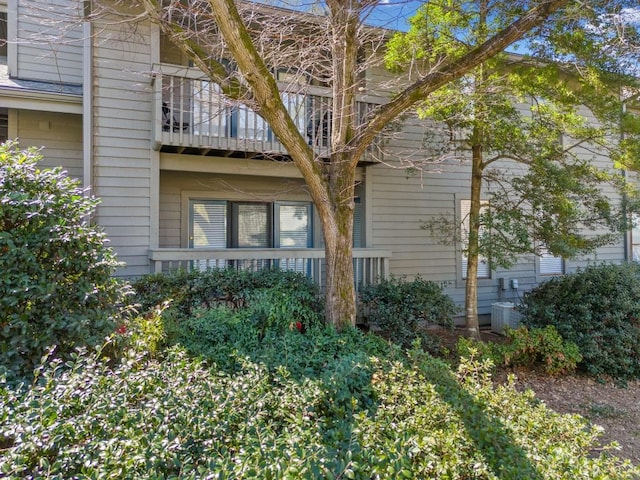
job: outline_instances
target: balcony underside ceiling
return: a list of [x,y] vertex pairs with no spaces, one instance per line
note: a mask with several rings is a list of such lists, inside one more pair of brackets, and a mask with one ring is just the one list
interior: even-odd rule
[[[289,155],[278,152],[260,152],[248,151],[226,150],[203,147],[177,146],[162,145],[160,149],[160,153],[165,153],[183,155],[189,155],[211,157],[216,157],[258,160],[264,160],[280,162],[293,162]],[[377,162],[371,161],[360,161],[358,166],[374,165]],[[323,161],[329,161],[328,157],[323,157]]]

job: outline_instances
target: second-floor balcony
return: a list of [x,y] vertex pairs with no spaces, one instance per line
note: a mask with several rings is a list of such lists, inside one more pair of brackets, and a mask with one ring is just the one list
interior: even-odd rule
[[[154,124],[153,139],[154,149],[173,152],[248,158],[286,158],[288,154],[265,120],[253,110],[224,96],[217,85],[209,80],[197,69],[164,65],[155,76]],[[282,84],[281,97],[284,104],[301,134],[319,157],[328,158],[330,151],[332,109],[329,89],[307,85],[301,85],[294,88]],[[356,105],[358,119],[362,120],[377,103],[360,102]],[[373,161],[378,150],[374,144],[363,161]]]

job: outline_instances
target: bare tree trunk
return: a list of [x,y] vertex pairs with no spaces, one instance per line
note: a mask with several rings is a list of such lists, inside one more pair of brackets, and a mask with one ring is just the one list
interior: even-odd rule
[[[468,332],[476,339],[480,340],[479,324],[477,307],[478,287],[479,242],[480,230],[481,196],[484,165],[483,161],[484,129],[479,124],[473,127],[472,136],[473,140],[472,149],[472,170],[470,200],[468,248],[467,261],[467,275],[465,293],[465,321]],[[480,27],[479,36],[485,42],[487,14],[487,0],[481,0],[479,22]],[[485,78],[483,64],[480,64],[478,79],[482,86]],[[479,108],[475,113],[478,118],[484,118],[483,106],[480,103]]]
[[355,182],[355,163],[351,162],[346,154],[333,154],[331,164],[326,166],[328,173],[328,184],[326,188],[316,192],[310,187],[310,192],[319,214],[319,219],[322,226],[325,245],[326,276],[325,293],[325,314],[327,322],[333,325],[339,330],[349,326],[354,326],[356,321],[356,296],[354,283],[353,252],[353,225]]
[[356,321],[356,300],[352,251],[355,175],[358,159],[350,151],[348,144],[355,134],[357,120],[355,114],[357,67],[359,13],[361,6],[353,0],[329,0],[332,36],[331,41],[333,76],[332,92],[333,106],[331,137],[332,154],[328,167],[328,191],[333,214],[331,218],[321,218],[323,223],[327,266],[326,301],[326,317],[328,322],[340,329],[349,326],[354,326]]
[[356,296],[354,282],[354,273],[352,251],[353,195],[348,202],[346,198],[339,201],[334,215],[330,220],[322,219],[324,231],[326,264],[326,321],[340,329],[354,325],[356,321]]
[[479,248],[480,222],[481,198],[481,191],[483,171],[482,158],[483,160],[481,144],[472,146],[472,169],[468,243],[467,264],[467,273],[465,295],[465,318],[466,326],[469,332],[474,338],[479,339],[479,323],[478,318],[477,303]]

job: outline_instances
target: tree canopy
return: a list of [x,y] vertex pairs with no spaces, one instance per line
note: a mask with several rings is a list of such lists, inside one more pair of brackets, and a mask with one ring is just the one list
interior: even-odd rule
[[[636,208],[637,192],[619,169],[638,169],[636,154],[640,140],[637,118],[625,108],[638,83],[634,73],[638,31],[637,11],[619,9],[609,13],[594,3],[583,12],[573,12],[570,5],[555,24],[545,24],[524,39],[525,54],[501,53],[478,65],[418,103],[418,115],[433,120],[441,131],[425,156],[425,163],[452,164],[468,163],[470,172],[470,210],[467,218],[438,218],[427,221],[425,226],[435,234],[446,232],[445,240],[457,239],[467,257],[466,300],[467,325],[477,330],[477,275],[479,258],[487,259],[493,267],[511,267],[521,254],[546,254],[569,259],[614,241],[630,228],[630,215]],[[504,29],[519,9],[516,4],[480,0],[466,3],[466,9],[451,10],[441,4],[425,4],[411,22],[409,33],[394,35],[387,53],[388,67],[399,70],[436,62],[442,56],[460,56],[472,46]],[[450,132],[443,142],[442,129]]]

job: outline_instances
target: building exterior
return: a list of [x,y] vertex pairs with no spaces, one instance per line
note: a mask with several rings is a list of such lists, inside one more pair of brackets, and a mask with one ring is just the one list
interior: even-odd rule
[[[138,23],[134,32],[126,22],[82,22],[82,3],[71,0],[0,0],[0,33],[6,40],[0,50],[0,137],[19,140],[21,146],[43,146],[46,166],[61,165],[102,201],[93,220],[102,226],[123,265],[119,275],[136,276],[181,265],[192,267],[241,265],[254,267],[274,265],[307,272],[322,281],[322,241],[318,220],[298,170],[286,161],[286,153],[263,120],[247,108],[229,105],[211,84],[160,36],[158,29],[149,23]],[[447,292],[461,305],[464,297],[464,261],[459,246],[442,245],[420,226],[423,219],[451,213],[462,219],[468,204],[470,173],[466,166],[452,166],[441,172],[409,177],[405,170],[390,168],[373,155],[359,166],[354,240],[357,281],[368,281],[387,274],[416,276],[447,283]],[[492,302],[517,300],[521,294],[549,276],[570,272],[593,261],[620,262],[631,258],[634,240],[630,234],[592,257],[570,262],[559,258],[527,256],[508,271],[494,270],[486,263],[479,274],[479,312],[489,314]],[[327,149],[328,90],[308,84],[303,93],[289,92],[282,94],[301,131],[319,153]],[[423,136],[420,123],[408,121],[387,146],[385,156],[418,149]],[[372,104],[384,102],[386,93],[378,87],[389,74],[379,68],[365,74],[365,92],[358,106],[364,113]]]

